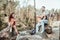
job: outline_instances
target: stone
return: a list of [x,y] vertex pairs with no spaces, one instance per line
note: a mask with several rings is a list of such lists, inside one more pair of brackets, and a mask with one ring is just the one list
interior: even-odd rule
[[21,38],[18,40],[30,40],[28,38],[24,37],[25,38]]
[[51,26],[47,26],[46,28],[45,26],[45,31],[47,34],[51,34],[52,32],[52,27]]

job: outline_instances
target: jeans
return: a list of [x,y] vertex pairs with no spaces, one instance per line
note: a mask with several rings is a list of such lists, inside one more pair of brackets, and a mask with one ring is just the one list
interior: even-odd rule
[[38,32],[40,25],[42,29],[41,33],[43,33],[45,29],[44,28],[44,24],[49,22],[47,21],[49,20],[39,20],[41,21],[37,23],[36,26],[36,34]]

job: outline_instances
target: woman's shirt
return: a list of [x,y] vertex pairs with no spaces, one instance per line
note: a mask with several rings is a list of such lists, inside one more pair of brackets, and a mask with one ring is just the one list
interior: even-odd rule
[[10,22],[11,26],[14,26],[15,24],[15,19],[13,18],[11,18]]

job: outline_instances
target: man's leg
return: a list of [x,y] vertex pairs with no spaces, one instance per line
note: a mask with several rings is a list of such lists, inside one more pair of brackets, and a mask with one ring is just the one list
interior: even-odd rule
[[43,20],[43,22],[48,24],[48,20]]
[[42,29],[41,33],[43,33],[45,29],[44,28],[44,23],[45,22],[41,21],[41,29]]
[[48,20],[41,20],[41,23],[42,27],[41,25],[42,30],[41,33],[43,33],[45,29],[44,27],[44,23],[48,23]]
[[40,24],[40,22],[36,24],[36,34],[38,32]]

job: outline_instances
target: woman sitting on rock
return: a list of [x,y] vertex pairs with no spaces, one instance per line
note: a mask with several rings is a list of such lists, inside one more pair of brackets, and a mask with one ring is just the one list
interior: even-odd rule
[[[14,17],[14,13],[10,13],[12,14],[9,16],[9,23],[8,23],[10,26],[10,31],[12,34],[12,35],[16,34],[17,36],[18,32],[16,26],[16,22]],[[15,32],[15,33],[14,34],[14,32]]]

